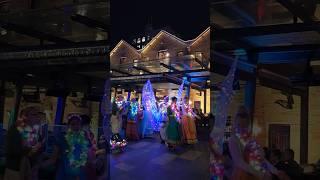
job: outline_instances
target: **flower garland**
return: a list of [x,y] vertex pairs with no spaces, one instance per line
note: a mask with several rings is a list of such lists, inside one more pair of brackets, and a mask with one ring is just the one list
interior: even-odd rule
[[80,133],[75,133],[70,130],[69,129],[67,133],[65,136],[69,149],[65,152],[67,152],[67,155],[70,165],[76,168],[78,168],[85,165],[87,163],[88,153],[88,147],[89,143],[87,139],[86,138],[85,134],[82,130]]
[[22,136],[23,142],[26,146],[30,147],[35,146],[39,139],[39,126],[32,126],[34,127],[27,126],[21,125],[23,126],[19,126],[18,129],[20,133]]
[[245,151],[249,152],[249,162],[250,166],[251,166],[258,171],[265,173],[267,170],[267,165],[263,156],[261,146],[256,142],[254,138],[252,138],[250,134],[248,132],[244,132],[242,133],[236,133],[237,137],[239,138],[242,145],[244,146],[245,150]]
[[171,104],[171,109],[175,116],[178,122],[180,122],[180,112],[178,108],[177,104]]
[[130,105],[130,116],[131,120],[134,120],[138,112],[138,103],[136,102],[131,102]]

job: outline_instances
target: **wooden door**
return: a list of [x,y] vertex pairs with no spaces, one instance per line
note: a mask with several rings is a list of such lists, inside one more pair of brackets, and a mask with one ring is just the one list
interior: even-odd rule
[[286,149],[290,148],[290,125],[286,124],[270,124],[269,127],[269,148],[274,148],[279,149],[282,151],[284,151]]

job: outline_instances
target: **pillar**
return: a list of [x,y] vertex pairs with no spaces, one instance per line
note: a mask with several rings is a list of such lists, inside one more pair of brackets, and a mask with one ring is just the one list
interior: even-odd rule
[[207,102],[207,90],[204,90],[204,112],[202,113],[206,114]]
[[60,124],[61,126],[63,121],[65,108],[66,102],[66,98],[68,97],[58,97],[57,101],[56,112],[55,119],[54,124],[55,122],[54,133],[54,134],[57,138],[60,134],[61,130],[62,130]]
[[245,87],[245,107],[248,109],[251,116],[251,119],[253,119],[254,108],[255,104],[255,99],[256,85],[256,81],[254,80],[249,80],[251,81],[247,81]]
[[3,141],[4,143],[3,136],[3,129],[4,115],[5,99],[5,82],[6,81],[2,80],[0,86],[0,145],[2,149],[3,147]]
[[130,101],[131,94],[131,90],[128,90],[127,102],[128,101]]
[[305,91],[301,96],[301,100],[300,115],[300,162],[301,164],[305,164],[308,163],[308,126],[309,108],[309,90],[307,87]]
[[14,112],[12,122],[9,123],[12,123],[10,126],[15,123],[18,117],[18,116],[20,105],[22,94],[23,87],[22,83],[18,82],[16,85],[16,96],[15,101]]

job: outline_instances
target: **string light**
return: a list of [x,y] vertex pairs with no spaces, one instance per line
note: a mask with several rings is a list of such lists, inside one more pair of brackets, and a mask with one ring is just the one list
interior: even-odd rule
[[215,125],[210,135],[211,143],[211,147],[215,147],[214,148],[215,153],[211,153],[210,161],[211,173],[213,179],[219,179],[223,178],[224,166],[223,168],[221,158],[223,157],[222,150],[223,152],[224,134],[225,127],[226,125],[228,108],[230,103],[231,103],[233,95],[234,95],[233,88],[234,75],[236,70],[237,64],[237,58],[232,65],[227,76],[223,82],[222,81],[220,91],[217,98],[216,107],[216,112]]
[[145,85],[144,85],[142,93],[142,103],[145,108],[145,110],[151,112],[153,118],[150,120],[154,131],[159,131],[160,125],[160,117],[154,93],[150,80],[149,79]]

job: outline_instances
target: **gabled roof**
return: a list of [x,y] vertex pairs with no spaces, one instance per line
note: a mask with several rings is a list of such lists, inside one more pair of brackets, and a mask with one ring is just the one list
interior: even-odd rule
[[195,38],[196,39],[190,40],[192,41],[190,45],[188,46],[191,46],[200,39],[201,39],[201,37],[210,32],[210,27],[209,27],[203,31],[200,35]]
[[164,30],[161,30],[156,36],[152,38],[152,40],[147,43],[145,47],[139,50],[138,50],[128,43],[126,41],[122,40],[118,43],[114,49],[110,52],[110,56],[118,49],[121,44],[125,44],[127,46],[132,49],[139,54],[141,53],[151,45],[156,42],[157,39],[161,36],[165,35],[176,41],[180,43],[188,46],[189,47],[191,46],[202,37],[207,33],[210,32],[210,27],[209,27],[205,30],[198,36],[194,39],[185,41],[178,37]]
[[183,40],[174,35],[173,35],[170,33],[164,30],[161,30],[151,41],[147,43],[145,47],[139,50],[137,50],[141,53],[146,49],[152,44],[161,36],[165,35],[171,38],[171,39],[175,39],[174,40],[183,44],[186,45],[186,42]]
[[138,54],[139,54],[139,53],[136,48],[135,48],[124,40],[121,40],[110,53],[110,56],[114,55],[112,54],[116,52],[121,45],[122,44],[123,44],[129,48],[133,50]]

